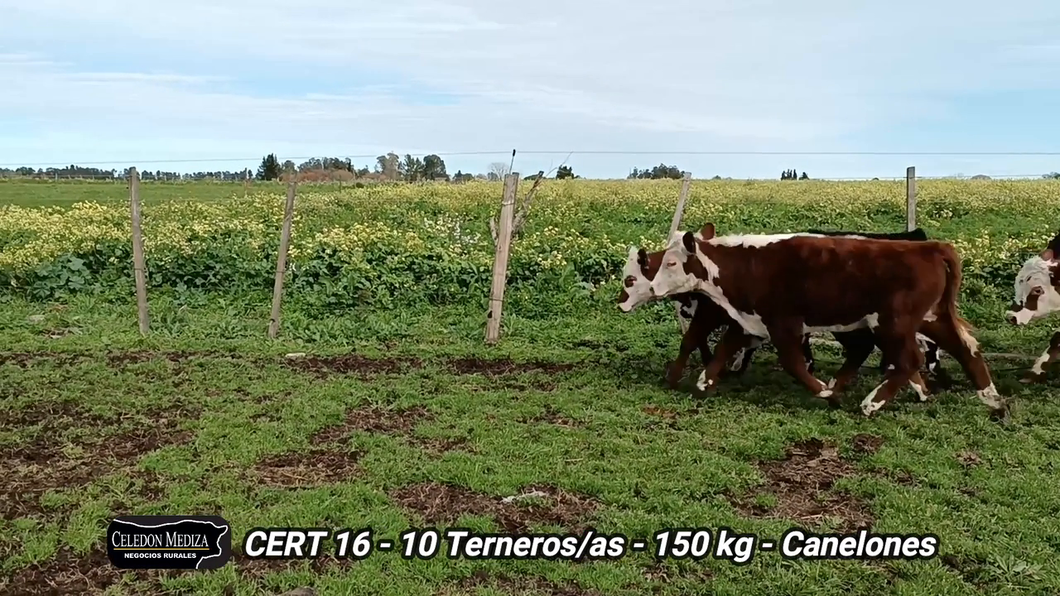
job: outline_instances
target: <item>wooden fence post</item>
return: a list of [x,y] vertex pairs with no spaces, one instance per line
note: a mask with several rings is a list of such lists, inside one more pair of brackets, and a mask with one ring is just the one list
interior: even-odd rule
[[270,321],[268,329],[268,337],[273,340],[276,336],[279,328],[283,287],[293,219],[294,204],[296,192],[296,181],[292,178],[288,183],[284,217],[283,221],[274,282],[274,290]]
[[139,176],[136,168],[132,166],[129,170],[129,178],[131,213],[131,221],[135,284],[136,290],[139,328],[141,335],[147,335],[149,331],[149,318],[146,285],[145,259],[142,235],[142,219],[139,196]]
[[[684,172],[679,198],[671,224],[670,231],[667,237],[667,243],[672,241],[680,225],[682,219],[685,206],[690,190],[691,176],[691,172]],[[674,305],[675,311],[683,335],[687,330],[687,325],[680,313],[680,304],[675,301]]]
[[486,334],[485,340],[487,345],[495,345],[499,339],[510,247],[519,175],[516,171],[507,175],[505,179],[501,209],[497,230],[490,301],[487,315]]
[[916,185],[915,166],[909,166],[906,171],[907,218],[907,231],[913,231],[916,227]]

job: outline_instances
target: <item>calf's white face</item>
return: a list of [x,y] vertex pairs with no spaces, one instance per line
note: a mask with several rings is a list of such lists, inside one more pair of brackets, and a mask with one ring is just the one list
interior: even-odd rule
[[664,297],[694,291],[697,286],[697,278],[686,271],[684,265],[690,253],[684,248],[679,235],[676,242],[667,248],[663,256],[661,266],[655,277],[650,283],[650,291],[654,297]]
[[619,297],[619,309],[623,312],[628,313],[633,311],[638,306],[653,299],[650,287],[651,282],[643,273],[638,258],[638,248],[630,247],[627,261],[623,269],[623,290]]
[[1006,313],[1006,321],[1016,325],[1025,325],[1035,320],[1060,310],[1060,294],[1053,285],[1052,278],[1053,269],[1057,266],[1058,262],[1052,258],[1052,251],[1048,250],[1041,255],[1033,257],[1025,263],[1016,277],[1014,285],[1014,301]]

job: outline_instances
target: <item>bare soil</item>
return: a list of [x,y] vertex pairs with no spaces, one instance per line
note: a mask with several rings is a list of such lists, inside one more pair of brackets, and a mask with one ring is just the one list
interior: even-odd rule
[[451,359],[446,362],[447,367],[456,374],[464,375],[479,374],[492,377],[506,375],[515,375],[528,372],[543,372],[549,374],[561,373],[574,369],[574,365],[566,363],[534,362],[518,363],[508,359],[483,359],[471,357]]
[[[111,435],[105,431],[113,418],[100,417],[68,404],[44,404],[16,414],[20,421],[40,419],[41,429],[30,441],[0,449],[0,469],[8,470],[0,487],[0,515],[5,519],[43,515],[44,511],[40,504],[40,496],[49,491],[74,489],[121,470],[130,468],[141,456],[164,446],[188,441],[193,434],[179,429],[179,420],[195,417],[198,413],[181,411],[159,415],[148,415],[149,424]],[[98,428],[103,431],[86,439],[67,441],[62,434],[69,428]],[[147,488],[148,494],[160,492],[160,487]]]
[[332,374],[355,374],[364,378],[382,374],[398,374],[409,368],[415,369],[423,366],[422,361],[415,358],[370,358],[355,354],[348,354],[340,356],[330,357],[307,356],[295,358],[287,358],[283,360],[283,365],[289,368],[313,374],[318,377],[324,378]]
[[371,405],[347,410],[345,421],[342,424],[325,428],[317,433],[311,440],[314,445],[344,441],[354,431],[360,431],[392,435],[410,435],[418,422],[431,418],[428,410],[422,406],[415,406],[403,409],[392,409]]
[[16,572],[6,582],[0,582],[0,593],[20,596],[101,594],[109,587],[121,582],[123,573],[133,574],[141,583],[134,589],[133,593],[146,595],[165,594],[158,581],[158,577],[175,571],[122,570],[115,567],[110,563],[105,550],[97,547],[83,555],[75,554],[69,547],[62,547],[53,557],[44,562],[31,565]]
[[857,453],[866,454],[876,454],[884,443],[884,438],[874,435],[862,433],[853,437],[851,442],[853,450]]
[[491,517],[507,532],[525,532],[533,525],[557,525],[572,531],[579,531],[580,526],[595,510],[598,504],[593,498],[564,491],[556,487],[545,485],[534,485],[523,488],[522,494],[538,492],[544,493],[544,497],[518,498],[506,503],[503,498],[481,493],[462,487],[434,482],[429,482],[401,488],[391,493],[391,497],[404,508],[419,515],[429,524],[451,524],[464,515],[470,514]]
[[260,480],[269,486],[288,488],[302,488],[318,486],[347,481],[359,475],[360,471],[357,461],[364,455],[360,452],[333,451],[324,449],[314,449],[306,452],[297,452],[278,455],[264,459],[256,465],[255,470]]
[[[838,479],[854,475],[856,471],[851,464],[840,458],[837,449],[817,439],[812,439],[792,445],[788,450],[786,458],[778,461],[760,462],[757,467],[766,479],[765,483],[749,495],[731,501],[745,515],[752,517],[762,517],[786,519],[807,525],[817,525],[826,518],[838,518],[840,531],[848,531],[871,526],[874,520],[865,502],[845,492],[831,490]],[[773,494],[777,504],[770,508],[763,507],[754,501],[756,494]]]

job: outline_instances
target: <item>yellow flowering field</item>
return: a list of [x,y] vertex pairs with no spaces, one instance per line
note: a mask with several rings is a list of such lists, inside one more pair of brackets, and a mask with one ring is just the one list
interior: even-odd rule
[[[389,305],[397,303],[448,303],[482,299],[487,293],[493,252],[487,221],[500,206],[501,184],[475,181],[467,184],[384,185],[351,187],[305,185],[299,189],[293,228],[290,293],[328,306]],[[548,180],[539,188],[524,230],[511,250],[510,286],[517,292],[590,290],[615,279],[630,244],[661,248],[680,189],[680,181],[620,181]],[[144,185],[144,233],[150,285],[156,288],[234,292],[271,289],[284,201],[284,187],[260,183],[245,197],[241,185],[233,185],[229,199],[197,201],[195,185],[184,185],[186,198],[151,201],[152,185]],[[71,292],[125,290],[132,278],[129,209],[120,200],[76,201],[69,207],[0,206],[0,279],[6,292],[23,293],[38,299],[60,299]],[[1060,180],[1000,181],[922,180],[918,182],[918,223],[932,237],[954,242],[964,260],[967,293],[1007,296],[1013,275],[1024,258],[1040,250],[1060,226],[1054,215],[1060,203]],[[815,228],[895,232],[905,226],[905,181],[841,182],[694,180],[682,227],[695,228],[710,220],[721,232],[794,231]],[[67,183],[62,192],[76,194],[80,187]],[[520,196],[528,190],[531,182],[523,181]]]

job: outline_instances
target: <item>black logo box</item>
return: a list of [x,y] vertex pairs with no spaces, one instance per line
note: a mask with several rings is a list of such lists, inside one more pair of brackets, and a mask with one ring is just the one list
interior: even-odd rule
[[231,529],[229,523],[219,516],[123,516],[115,519],[110,523],[107,533],[107,553],[110,560],[116,567],[126,569],[216,569],[225,565],[231,556]]

